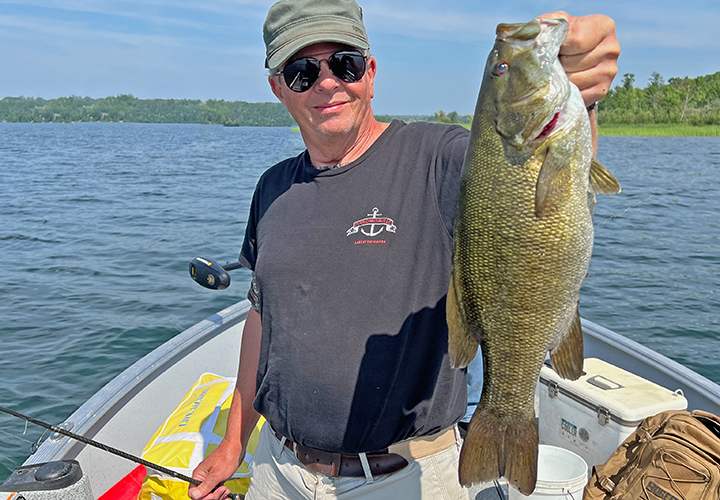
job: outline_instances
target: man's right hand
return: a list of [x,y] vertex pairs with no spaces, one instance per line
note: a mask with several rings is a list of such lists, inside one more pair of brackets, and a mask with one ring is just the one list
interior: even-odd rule
[[190,486],[188,492],[190,498],[196,500],[221,500],[227,498],[231,491],[222,484],[235,473],[245,455],[245,451],[239,443],[235,444],[223,439],[222,443],[192,472],[192,477],[203,482],[198,486]]

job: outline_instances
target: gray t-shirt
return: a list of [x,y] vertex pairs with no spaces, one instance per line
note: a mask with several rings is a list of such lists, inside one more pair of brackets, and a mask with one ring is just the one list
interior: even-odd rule
[[262,331],[255,406],[277,432],[302,444],[333,452],[352,453],[377,451],[409,437],[430,434],[454,424],[466,413],[466,371],[449,368],[445,303],[452,263],[452,230],[458,194],[460,171],[470,133],[462,127],[423,123],[406,124],[396,120],[358,160],[342,168],[319,170],[312,167],[307,152],[273,166],[258,180],[239,262],[254,271],[259,297]]

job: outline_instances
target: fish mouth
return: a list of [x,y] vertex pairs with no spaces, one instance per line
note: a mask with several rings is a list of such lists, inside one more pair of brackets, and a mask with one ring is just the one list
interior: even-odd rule
[[560,112],[556,112],[551,119],[543,128],[539,135],[536,136],[532,142],[544,139],[550,135],[557,127],[560,115]]

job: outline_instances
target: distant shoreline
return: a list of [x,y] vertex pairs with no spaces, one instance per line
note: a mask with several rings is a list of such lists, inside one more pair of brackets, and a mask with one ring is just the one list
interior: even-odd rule
[[[720,136],[720,126],[700,126],[676,124],[658,124],[636,125],[607,124],[598,126],[598,136],[630,136],[647,137],[651,136],[672,137],[679,137]],[[460,124],[469,129],[470,124]]]
[[[598,130],[599,136],[625,136],[648,137],[715,137],[720,136],[720,126],[702,126],[671,124],[637,125],[625,125],[611,124],[609,125],[599,125]],[[50,124],[57,123],[61,124],[76,123],[139,123],[137,122],[124,122],[120,121],[116,122],[105,121],[89,122],[91,121],[79,122],[11,122],[0,120],[0,123],[23,123]],[[468,129],[472,126],[469,124],[454,123],[454,125],[460,125]],[[292,131],[299,131],[297,124],[290,127]],[[253,125],[239,125],[239,127],[251,126]],[[150,122],[145,124],[159,123],[157,122]],[[287,125],[282,125],[283,128],[287,128]],[[238,127],[238,125],[233,125],[233,127]]]

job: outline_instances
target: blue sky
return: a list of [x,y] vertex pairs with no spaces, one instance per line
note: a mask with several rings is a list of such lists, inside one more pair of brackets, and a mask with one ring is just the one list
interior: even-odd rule
[[[99,97],[129,93],[141,98],[179,98],[241,100],[252,102],[275,101],[267,85],[261,27],[271,0],[0,0],[0,97],[21,95],[50,98],[72,95]],[[564,10],[574,15],[604,13],[614,18],[622,52],[615,84],[619,84],[624,73],[635,73],[637,86],[644,86],[653,71],[659,71],[665,78],[703,75],[720,71],[720,1],[666,0],[547,1],[409,0],[394,1],[360,0],[378,69],[373,107],[377,114],[430,114],[440,109],[464,114],[473,112],[484,62],[493,43],[495,26],[501,22],[522,22],[549,11]]]

